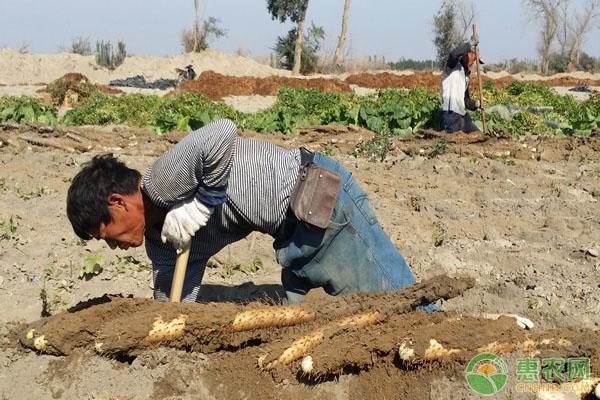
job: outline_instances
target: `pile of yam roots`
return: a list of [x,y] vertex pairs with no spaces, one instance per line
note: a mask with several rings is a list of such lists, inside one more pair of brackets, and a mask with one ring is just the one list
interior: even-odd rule
[[519,329],[513,318],[503,317],[494,320],[441,312],[430,313],[414,312],[419,306],[458,296],[475,285],[473,279],[439,276],[394,292],[384,293],[356,293],[341,297],[320,297],[297,305],[283,306],[255,302],[244,305],[231,303],[167,303],[146,299],[106,297],[106,302],[76,311],[67,311],[26,326],[20,335],[21,344],[40,353],[63,356],[82,350],[95,352],[108,357],[134,357],[159,346],[206,353],[243,351],[249,349],[256,358],[256,367],[264,371],[291,373],[319,380],[345,373],[368,370],[380,362],[408,370],[443,364],[466,365],[470,358],[481,352],[499,353],[518,351],[531,355],[591,357],[593,370],[598,365],[600,336],[597,332],[554,331],[538,332]]

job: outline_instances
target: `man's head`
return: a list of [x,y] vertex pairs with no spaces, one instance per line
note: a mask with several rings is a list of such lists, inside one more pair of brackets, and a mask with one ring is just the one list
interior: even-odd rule
[[94,238],[106,241],[111,248],[121,248],[136,247],[142,244],[145,227],[144,206],[143,198],[140,189],[140,174],[137,170],[131,169],[110,154],[97,155],[89,162],[83,165],[82,169],[74,178],[68,191],[67,200],[67,215],[76,234],[81,238],[87,240]]
[[472,67],[476,60],[476,56],[475,52],[470,52],[463,54],[460,58],[460,62],[464,69],[468,71]]

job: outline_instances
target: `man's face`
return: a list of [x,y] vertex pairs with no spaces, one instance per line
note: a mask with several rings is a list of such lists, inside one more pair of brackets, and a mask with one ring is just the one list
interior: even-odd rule
[[131,247],[138,247],[144,242],[145,220],[143,203],[140,192],[131,195],[113,194],[108,197],[108,205],[111,216],[111,221],[105,224],[101,223],[97,233],[93,236],[99,240],[105,240],[111,249],[119,248],[124,249]]
[[476,54],[473,52],[469,52],[467,55],[468,65],[471,66],[475,63],[476,59]]

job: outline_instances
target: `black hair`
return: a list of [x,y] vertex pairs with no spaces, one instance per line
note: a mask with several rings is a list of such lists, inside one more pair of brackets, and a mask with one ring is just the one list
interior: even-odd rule
[[94,157],[88,162],[83,165],[81,170],[73,179],[67,195],[67,205],[66,209],[68,218],[77,236],[85,240],[91,239],[93,233],[99,228],[101,223],[107,223],[112,221],[107,202],[110,195],[114,193],[129,195],[137,191],[141,175],[137,170],[129,168],[122,162],[118,161],[112,154],[102,154]]

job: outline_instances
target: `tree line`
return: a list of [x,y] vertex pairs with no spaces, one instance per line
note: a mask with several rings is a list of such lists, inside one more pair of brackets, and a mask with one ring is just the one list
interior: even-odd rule
[[[514,60],[510,61],[511,68],[538,68],[541,73],[574,71],[578,69],[595,70],[600,67],[600,59],[592,57],[582,51],[582,47],[592,32],[600,27],[600,0],[585,0],[583,7],[576,7],[575,0],[521,0],[523,9],[531,22],[540,28],[539,44],[537,49],[539,64]],[[306,18],[309,0],[266,0],[266,7],[273,20],[283,23],[292,22],[294,26],[284,35],[277,37],[273,48],[277,57],[276,64],[280,67],[292,70],[294,74],[306,74],[316,71],[319,63],[319,51],[326,34],[323,28],[311,22],[307,27]],[[436,60],[416,60],[403,58],[396,62],[384,63],[392,69],[437,69],[442,67],[449,52],[456,46],[468,39],[470,28],[477,18],[477,10],[472,0],[442,0],[440,8],[432,18],[433,43],[436,51]],[[210,16],[202,21],[200,13],[200,0],[194,0],[194,23],[190,29],[185,29],[181,34],[181,44],[185,52],[200,52],[207,49],[212,42],[227,35],[226,29],[222,28],[218,19]],[[343,52],[348,32],[351,0],[344,0],[341,10],[341,27],[333,57],[330,62],[329,70],[341,70],[344,57]],[[96,43],[96,57],[99,64],[114,68],[122,62],[126,55],[125,44],[120,40],[114,48],[110,42],[101,41]],[[75,38],[69,51],[85,55],[92,54],[89,38]]]

